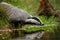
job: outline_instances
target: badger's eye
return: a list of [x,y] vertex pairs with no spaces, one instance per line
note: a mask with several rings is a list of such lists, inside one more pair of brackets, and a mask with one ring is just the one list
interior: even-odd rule
[[40,20],[38,18],[34,17],[31,18],[34,19],[40,22]]

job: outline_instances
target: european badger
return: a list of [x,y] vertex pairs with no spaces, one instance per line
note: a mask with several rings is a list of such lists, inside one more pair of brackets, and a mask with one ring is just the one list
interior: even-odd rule
[[15,27],[19,26],[18,25],[18,23],[23,24],[34,24],[39,25],[43,25],[43,23],[41,22],[42,21],[37,18],[30,15],[25,11],[14,6],[10,4],[3,2],[1,2],[0,5],[0,10],[5,11],[6,15],[7,13],[7,18],[10,22],[14,24]]

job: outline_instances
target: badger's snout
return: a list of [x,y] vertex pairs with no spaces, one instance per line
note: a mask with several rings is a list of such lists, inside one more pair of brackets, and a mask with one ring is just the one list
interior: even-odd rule
[[39,22],[40,27],[41,26],[44,25],[42,21],[38,18],[36,17],[32,17],[32,19],[34,19]]
[[34,24],[38,25],[42,25],[40,26],[44,25],[41,20],[40,20],[36,17],[32,17],[30,18],[25,20],[26,23]]

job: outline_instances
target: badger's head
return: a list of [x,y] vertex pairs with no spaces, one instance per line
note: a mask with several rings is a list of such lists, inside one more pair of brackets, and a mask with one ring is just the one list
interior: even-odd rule
[[32,17],[27,19],[26,18],[25,23],[30,24],[42,25],[44,25],[41,20],[40,20],[36,17]]

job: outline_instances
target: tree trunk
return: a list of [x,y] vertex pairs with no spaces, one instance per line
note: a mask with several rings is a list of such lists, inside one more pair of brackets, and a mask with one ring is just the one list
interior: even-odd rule
[[47,17],[48,18],[53,15],[54,15],[55,8],[54,10],[54,8],[49,1],[50,0],[39,0],[40,4],[40,5],[37,12],[39,16],[40,15],[43,15]]

